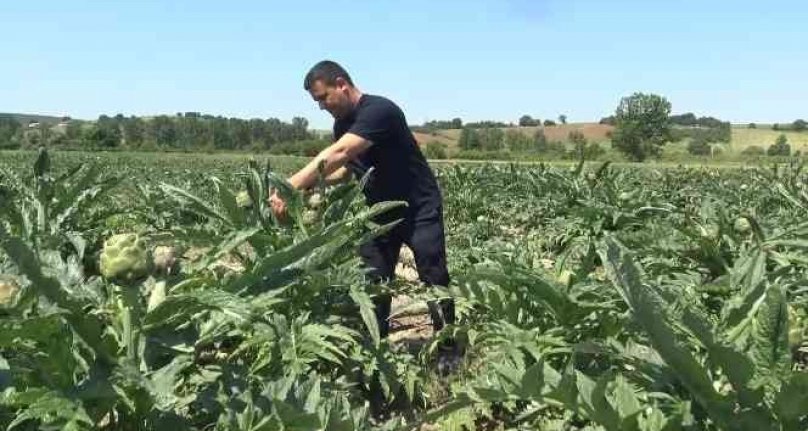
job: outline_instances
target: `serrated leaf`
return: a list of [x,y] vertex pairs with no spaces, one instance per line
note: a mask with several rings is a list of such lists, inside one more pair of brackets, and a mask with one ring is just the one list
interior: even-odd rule
[[239,296],[229,292],[210,289],[211,290],[196,291],[187,293],[170,295],[152,310],[145,315],[144,322],[144,329],[149,330],[165,326],[169,327],[188,322],[199,313],[207,311],[218,312],[239,322],[243,322],[249,320],[251,316],[251,308],[249,303]]
[[375,347],[378,347],[380,343],[380,332],[376,315],[375,306],[367,293],[360,290],[357,286],[352,286],[350,292],[350,297],[359,307],[361,316],[368,330]]
[[284,401],[275,399],[273,402],[273,409],[282,422],[282,426],[284,430],[307,431],[315,429],[321,429],[322,425],[318,416],[299,409]]
[[232,232],[229,234],[217,245],[210,250],[198,261],[189,266],[189,270],[191,273],[208,267],[219,259],[231,253],[252,237],[261,231],[261,227],[255,227]]
[[306,395],[304,410],[309,413],[316,413],[317,408],[321,401],[321,387],[319,379],[315,379],[313,383],[311,388]]
[[788,314],[785,294],[780,286],[773,285],[768,288],[763,302],[755,318],[753,327],[750,352],[751,356],[757,367],[757,372],[772,375],[781,375],[789,372],[791,368],[791,354],[788,342]]
[[793,374],[789,380],[785,382],[781,390],[777,395],[776,401],[775,405],[779,419],[786,424],[794,424],[802,418],[808,415],[808,373],[803,372]]
[[547,365],[542,361],[540,361],[527,368],[521,378],[520,385],[524,398],[536,400],[541,400],[545,389],[544,372]]
[[245,218],[242,209],[238,207],[235,195],[223,184],[221,180],[215,177],[210,178],[213,182],[218,195],[219,203],[224,210],[228,218],[232,221],[235,226],[243,223]]
[[476,269],[463,277],[466,278],[490,281],[502,287],[514,286],[525,287],[529,300],[546,304],[549,310],[559,319],[566,319],[569,314],[577,309],[577,304],[555,285],[534,274],[510,266],[504,271],[500,271],[483,268]]
[[37,256],[30,247],[17,237],[8,236],[3,225],[0,222],[0,246],[17,266],[22,274],[28,278],[36,288],[38,292],[68,312],[64,317],[70,324],[72,328],[86,344],[92,348],[101,360],[111,363],[115,362],[110,352],[108,352],[102,340],[102,331],[103,325],[97,317],[84,312],[84,303],[68,294],[55,279],[44,275]]
[[159,186],[164,193],[171,198],[181,203],[186,203],[190,204],[189,209],[204,216],[218,220],[230,226],[233,226],[232,221],[225,215],[220,212],[214,207],[202,199],[178,187],[164,183],[160,183]]
[[606,248],[602,252],[602,260],[612,283],[622,292],[623,297],[629,301],[634,316],[637,322],[648,335],[652,344],[679,379],[714,420],[728,427],[732,420],[731,405],[716,392],[712,385],[712,381],[706,370],[698,363],[691,352],[684,346],[680,336],[676,333],[668,322],[666,310],[668,306],[652,288],[643,283],[641,273],[628,252],[614,238],[606,238]]
[[156,407],[161,410],[167,411],[171,411],[175,406],[179,400],[177,396],[177,387],[180,382],[179,376],[185,369],[193,364],[193,358],[189,355],[181,355],[173,358],[170,363],[152,373],[149,377],[149,389],[156,403]]
[[716,336],[714,329],[704,314],[692,304],[685,304],[679,323],[701,342],[707,350],[711,362],[722,369],[735,389],[741,393],[741,402],[755,404],[759,402],[760,394],[754,394],[748,391],[747,385],[754,375],[754,365],[748,356]]
[[642,411],[642,406],[637,396],[637,391],[622,375],[618,375],[615,380],[615,384],[613,392],[614,406],[623,422],[630,417],[632,419]]
[[21,408],[13,421],[9,423],[7,429],[11,430],[29,421],[38,421],[42,424],[55,425],[66,427],[70,424],[74,426],[82,425],[93,426],[93,422],[81,404],[75,400],[68,398],[57,392],[42,388],[34,388],[26,391],[17,393],[8,391],[2,395],[2,404]]
[[596,382],[581,372],[576,371],[575,381],[577,386],[578,396],[583,410],[590,419],[602,425],[607,429],[614,430],[620,429],[620,417],[618,413],[609,403],[606,397],[607,381],[607,376],[602,376]]

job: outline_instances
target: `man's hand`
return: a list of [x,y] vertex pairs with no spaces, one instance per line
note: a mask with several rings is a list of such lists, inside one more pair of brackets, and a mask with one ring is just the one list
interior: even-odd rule
[[[372,142],[352,133],[346,133],[339,140],[323,150],[303,168],[288,179],[288,183],[296,190],[306,190],[315,184],[318,177],[320,164],[324,164],[323,171],[326,178],[335,179],[348,176],[349,172],[346,166],[348,161],[355,158],[371,146]],[[275,189],[267,201],[276,219],[283,221],[287,216],[286,204]]]
[[273,191],[268,200],[271,209],[275,217],[280,221],[285,220],[287,214],[287,210],[285,201],[281,198],[276,189]]
[[343,166],[333,172],[324,179],[326,185],[335,185],[341,183],[346,182],[350,179],[351,173],[346,166]]

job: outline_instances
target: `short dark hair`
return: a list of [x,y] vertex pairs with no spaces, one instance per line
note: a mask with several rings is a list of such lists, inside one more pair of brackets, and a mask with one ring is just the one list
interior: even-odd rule
[[334,85],[337,78],[343,78],[346,82],[352,86],[354,85],[350,76],[346,70],[336,62],[328,60],[323,60],[314,65],[305,76],[304,83],[304,90],[310,90],[315,81],[321,81],[327,85]]

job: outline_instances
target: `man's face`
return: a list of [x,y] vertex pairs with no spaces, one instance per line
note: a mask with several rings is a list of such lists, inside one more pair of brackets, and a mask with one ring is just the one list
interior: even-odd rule
[[343,118],[350,114],[353,108],[350,101],[347,83],[341,78],[337,78],[334,85],[328,85],[319,80],[313,82],[309,91],[314,101],[319,104],[320,109],[326,110],[336,119]]

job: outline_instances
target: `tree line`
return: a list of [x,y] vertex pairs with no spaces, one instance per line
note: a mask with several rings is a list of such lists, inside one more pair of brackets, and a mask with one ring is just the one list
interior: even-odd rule
[[558,116],[558,122],[547,118],[543,121],[538,118],[534,118],[530,115],[526,114],[519,118],[518,123],[486,120],[482,121],[464,123],[461,118],[454,118],[451,120],[435,120],[427,121],[420,125],[409,125],[414,132],[431,133],[441,130],[463,129],[466,128],[473,129],[496,128],[502,128],[515,127],[517,123],[519,127],[554,126],[559,123],[563,124],[567,124],[567,116],[563,114]]
[[[802,132],[808,130],[808,122],[802,119],[798,119],[794,121],[789,125],[782,125],[778,123],[773,124],[772,127],[773,130],[790,130],[798,132]],[[756,123],[750,123],[749,128],[756,128]]]
[[466,128],[475,129],[491,128],[496,127],[501,128],[514,127],[514,123],[507,123],[499,121],[493,121],[489,120],[464,123],[461,118],[455,118],[451,120],[436,120],[428,121],[420,125],[409,125],[410,129],[414,132],[427,133],[433,133],[440,130],[462,129]]
[[590,159],[597,157],[605,152],[598,143],[588,141],[582,132],[575,130],[569,132],[567,140],[572,146],[568,146],[565,142],[548,140],[543,129],[537,129],[531,134],[527,134],[518,129],[512,128],[506,129],[494,127],[480,128],[467,128],[462,129],[458,143],[459,149],[468,155],[478,152],[492,152],[531,153],[544,155],[554,158],[577,158],[581,156]]
[[[0,116],[0,148],[31,148],[45,146],[73,149],[102,149],[195,151],[216,150],[276,150],[289,147],[289,143],[315,143],[309,146],[322,147],[322,142],[309,128],[306,118],[294,117],[290,123],[275,118],[263,119],[242,119],[188,112],[174,115],[160,115],[152,117],[125,116],[121,114],[114,116],[101,115],[96,121],[69,120],[56,125],[44,123],[22,124],[11,116]],[[299,144],[296,149],[303,148]]]
[[[278,154],[295,154],[313,156],[328,144],[330,137],[317,135],[308,129],[308,120],[298,116],[287,122],[277,119],[241,119],[187,112],[153,117],[124,116],[120,114],[113,117],[102,115],[95,121],[72,120],[66,117],[58,124],[31,120],[26,125],[12,115],[0,114],[0,149],[32,148],[46,146],[67,149],[157,151],[265,151]],[[713,117],[698,117],[692,113],[671,115],[671,104],[664,97],[652,94],[635,93],[621,99],[614,115],[601,119],[601,123],[615,126],[610,135],[612,147],[626,155],[629,159],[639,161],[658,156],[664,143],[689,139],[686,150],[693,155],[712,155],[717,145],[731,141],[731,124]],[[459,117],[446,121],[431,121],[411,128],[415,131],[421,129],[433,132],[439,129],[460,129],[459,149],[467,154],[491,152],[536,153],[565,158],[583,155],[592,158],[603,152],[598,143],[588,142],[580,132],[572,131],[565,142],[549,142],[541,128],[530,135],[514,127],[513,123],[494,121],[463,122]],[[790,149],[783,135],[768,149],[757,147],[748,149],[750,155],[790,155]],[[543,121],[524,114],[519,120],[519,126],[554,126],[555,122],[549,119]],[[787,126],[773,125],[774,129],[800,131],[808,129],[808,123],[800,119]],[[446,152],[434,143],[433,148],[426,148],[437,155]],[[566,115],[559,115],[559,122],[566,123]],[[750,128],[758,127],[752,122]]]

